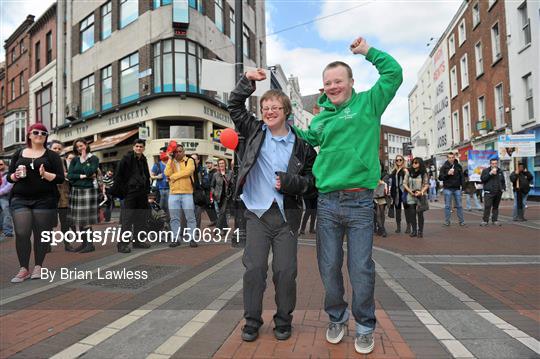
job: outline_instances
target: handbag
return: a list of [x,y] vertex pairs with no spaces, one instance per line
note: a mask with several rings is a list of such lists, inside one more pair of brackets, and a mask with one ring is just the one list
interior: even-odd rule
[[429,210],[429,203],[428,199],[426,195],[423,195],[418,199],[417,212],[425,212],[425,211]]

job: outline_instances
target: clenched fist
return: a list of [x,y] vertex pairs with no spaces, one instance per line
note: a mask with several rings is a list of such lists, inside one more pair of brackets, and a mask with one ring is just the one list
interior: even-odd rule
[[245,75],[246,75],[247,79],[251,81],[262,81],[266,79],[266,73],[264,69],[260,68],[256,69],[258,70],[253,70],[247,71]]
[[358,37],[358,38],[354,40],[350,46],[350,50],[355,54],[361,54],[365,56],[368,52],[370,48],[370,46],[367,42],[363,37]]

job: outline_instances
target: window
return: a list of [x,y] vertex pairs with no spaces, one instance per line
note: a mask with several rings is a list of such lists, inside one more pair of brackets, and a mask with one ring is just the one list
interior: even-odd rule
[[188,3],[189,3],[189,7],[193,8],[193,9],[197,10],[202,13],[203,12],[202,7],[202,1],[200,0],[189,0]]
[[48,129],[52,128],[52,110],[51,112],[52,107],[51,84],[36,93],[36,122],[44,124]]
[[243,52],[244,56],[249,57],[250,51],[249,47],[250,39],[249,31],[246,25],[243,25]]
[[492,59],[493,63],[494,63],[500,59],[502,55],[501,54],[501,53],[499,26],[497,22],[491,29],[492,52]]
[[25,47],[24,49],[24,43],[22,39],[21,42],[19,44],[19,54],[22,55],[24,51]]
[[84,117],[91,115],[95,112],[94,99],[95,88],[94,83],[94,75],[91,75],[81,80],[81,116]]
[[483,64],[482,44],[483,43],[479,42],[478,42],[475,46],[475,59],[476,75],[477,77],[484,73]]
[[6,117],[4,125],[3,142],[4,148],[11,146],[15,144],[24,143],[26,130],[25,128],[26,120],[26,112],[20,111],[12,114],[8,117]]
[[40,58],[41,54],[40,49],[40,43],[38,40],[35,45],[35,71],[36,73],[39,72],[40,68]]
[[485,121],[485,100],[484,96],[480,96],[478,99],[478,121]]
[[466,30],[465,19],[464,19],[460,22],[458,30],[458,36],[459,46],[460,46],[465,42],[466,38]]
[[224,15],[223,10],[223,0],[214,0],[215,8],[215,23],[217,28],[222,32],[223,32],[224,28],[223,23],[224,25],[224,21],[223,19]]
[[488,0],[488,11],[491,10],[492,6],[494,5],[497,0]]
[[534,120],[534,111],[533,94],[533,90],[531,76],[531,72],[523,77],[523,80],[525,92],[525,98],[526,106],[528,110],[528,117],[526,117],[527,121],[525,122],[529,122],[529,120]]
[[384,140],[387,140],[388,138],[388,134],[386,133],[384,133]]
[[456,66],[452,67],[450,74],[451,88],[451,98],[457,96],[458,85],[457,84],[457,79]]
[[11,100],[14,100],[16,98],[15,79],[12,79],[11,82],[10,90],[11,94]]
[[101,40],[103,40],[111,36],[112,30],[112,3],[110,0],[109,2],[102,6],[101,9],[101,18],[102,16],[101,25]]
[[467,53],[461,59],[460,63],[461,83],[461,88],[462,90],[466,88],[469,84],[468,63]]
[[108,109],[112,107],[112,66],[107,66],[101,70],[101,109],[104,110]]
[[388,146],[384,146],[384,152],[387,153],[388,153]]
[[462,110],[463,122],[463,136],[464,140],[469,140],[471,137],[471,130],[470,111],[470,107],[469,103],[468,103],[463,106]]
[[80,32],[81,44],[80,42],[81,53],[87,50],[92,47],[93,47],[94,43],[94,15],[92,14],[86,18],[81,22],[80,27]]
[[120,69],[121,73],[120,84],[120,93],[121,103],[126,103],[134,100],[139,97],[139,83],[138,79],[139,67],[139,56],[137,52],[122,59]]
[[190,92],[199,93],[200,73],[203,51],[202,47],[194,42],[181,39],[176,39],[172,40],[168,39],[155,44],[153,48],[154,52],[153,64],[154,84],[154,92]]
[[473,28],[475,28],[480,22],[480,3],[478,2],[473,6],[472,11],[472,18]]
[[52,61],[53,53],[52,37],[52,33],[50,30],[46,35],[46,64],[48,64]]
[[230,38],[233,44],[235,43],[235,14],[233,9],[231,7],[229,12],[230,16]]
[[121,29],[136,20],[138,16],[138,0],[120,0],[120,24],[119,28]]
[[452,57],[455,53],[455,38],[453,33],[449,38],[448,41],[449,53],[449,57]]
[[4,86],[1,87],[0,96],[0,108],[3,107],[4,107],[4,97],[5,93]]
[[460,137],[459,118],[459,113],[460,112],[456,111],[452,114],[453,130],[453,142],[454,144],[458,144],[460,141]]
[[504,124],[504,105],[503,92],[503,88],[502,84],[498,84],[495,88],[494,97],[495,111],[496,127],[499,128],[503,126]]
[[24,75],[24,71],[20,74],[19,78],[20,92],[21,95],[25,93],[25,88]]
[[170,5],[172,2],[172,0],[153,0],[154,8],[155,9],[159,8],[161,6]]
[[530,19],[528,18],[527,9],[527,3],[525,0],[519,7],[518,9],[521,22],[521,42],[523,46],[525,46],[531,43],[531,36]]

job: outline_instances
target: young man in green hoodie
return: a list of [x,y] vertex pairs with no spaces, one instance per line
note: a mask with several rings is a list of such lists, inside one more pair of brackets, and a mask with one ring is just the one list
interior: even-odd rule
[[381,77],[369,91],[356,93],[353,88],[354,81],[351,68],[343,62],[334,62],[327,65],[323,72],[324,93],[317,101],[322,110],[312,121],[307,130],[294,129],[298,136],[306,140],[313,146],[320,146],[320,151],[313,168],[318,190],[317,253],[319,269],[325,291],[325,311],[329,314],[330,322],[326,335],[327,342],[338,344],[345,334],[349,317],[348,304],[343,300],[344,288],[342,272],[343,254],[343,237],[347,234],[347,264],[353,292],[352,312],[356,322],[356,333],[355,348],[358,353],[369,354],[374,348],[373,334],[376,322],[374,297],[375,267],[372,258],[373,232],[373,189],[377,186],[380,177],[379,154],[380,123],[382,114],[395,95],[402,82],[402,68],[390,55],[369,46],[365,39],[358,37],[349,48],[355,54],[361,54],[376,67]]

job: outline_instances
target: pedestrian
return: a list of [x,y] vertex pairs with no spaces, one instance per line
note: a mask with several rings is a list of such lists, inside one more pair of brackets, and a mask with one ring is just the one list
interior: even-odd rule
[[471,181],[469,174],[468,169],[465,169],[464,172],[465,181],[464,186],[464,191],[466,195],[466,208],[468,211],[472,211],[472,202],[474,202],[475,210],[482,210],[481,203],[480,205],[479,199],[476,194],[477,190],[477,185],[475,181]]
[[530,186],[533,180],[533,176],[524,165],[523,163],[519,163],[517,168],[515,170],[510,176],[510,181],[512,182],[514,195],[513,214],[513,221],[526,221],[525,215],[526,203],[526,198],[530,190]]
[[410,237],[414,237],[423,238],[424,220],[424,212],[426,208],[420,208],[427,203],[426,193],[429,189],[428,176],[423,160],[418,157],[413,159],[411,167],[406,173],[404,179],[404,188],[407,193],[406,201],[408,206],[405,211],[412,228],[410,235]]
[[438,201],[437,196],[437,182],[434,176],[432,175],[430,175],[429,186],[429,198],[430,202],[437,201]]
[[230,194],[234,185],[232,180],[233,178],[233,172],[227,168],[226,160],[222,159],[218,159],[218,168],[214,175],[211,185],[212,196],[217,214],[217,220],[216,227],[222,230],[229,227],[228,223],[227,214],[230,204]]
[[[115,195],[123,198],[122,219],[121,223],[122,227],[122,232],[131,232],[131,240],[134,248],[150,248],[151,244],[141,237],[141,232],[145,231],[150,209],[148,202],[148,195],[150,191],[150,174],[147,160],[143,153],[145,149],[145,141],[141,139],[136,139],[133,143],[132,150],[125,154],[117,166],[112,192]],[[119,242],[116,246],[119,253],[130,253],[129,243],[123,242]]]
[[[403,180],[405,175],[406,169],[406,163],[404,157],[400,155],[396,155],[394,163],[394,168],[390,176],[390,195],[392,199],[392,204],[395,208],[396,228],[395,233],[401,233],[401,220],[402,218],[401,213],[402,207],[405,211],[407,204],[403,200]],[[406,216],[405,215],[406,224],[406,228],[405,233],[410,233],[411,226]]]
[[305,234],[305,230],[308,220],[310,220],[310,224],[309,231],[310,235],[315,233],[316,216],[317,210],[317,192],[315,191],[311,194],[305,195],[303,196],[304,206],[304,213],[302,221],[300,230],[300,234]]
[[246,145],[240,160],[234,198],[239,195],[245,205],[246,233],[246,244],[243,257],[245,269],[243,280],[244,313],[245,325],[242,330],[242,340],[247,341],[257,340],[259,329],[263,323],[262,314],[263,297],[266,284],[269,251],[272,247],[272,269],[277,309],[273,318],[275,326],[273,332],[276,339],[283,340],[290,338],[292,331],[292,316],[296,303],[297,247],[298,234],[302,213],[301,197],[315,190],[313,177],[311,170],[316,154],[315,150],[296,135],[285,121],[293,111],[290,99],[280,90],[268,90],[260,99],[262,122],[247,110],[245,103],[255,90],[255,82],[265,80],[267,75],[263,69],[248,71],[243,75],[229,97],[228,109],[237,129],[246,140]]
[[503,171],[498,166],[498,159],[490,159],[490,167],[483,169],[481,176],[481,180],[483,184],[484,192],[484,206],[483,219],[480,225],[483,226],[487,226],[489,222],[490,212],[492,216],[492,222],[494,225],[501,226],[501,224],[498,220],[498,209],[502,197],[502,193],[506,190],[506,186]]
[[[14,184],[11,193],[10,207],[13,218],[17,254],[20,266],[19,272],[10,282],[19,283],[29,278],[34,279],[40,279],[42,266],[46,255],[47,244],[43,241],[45,232],[51,232],[56,222],[56,210],[58,202],[58,193],[57,184],[64,182],[64,173],[60,157],[54,152],[45,147],[48,136],[48,130],[42,123],[35,123],[28,128],[26,136],[26,147],[16,152],[13,156],[10,163],[7,180]],[[33,234],[34,263],[35,265],[31,275],[29,269],[29,263],[32,246],[31,239]]]
[[98,223],[98,186],[97,174],[99,163],[99,159],[91,153],[90,147],[84,138],[79,138],[73,141],[73,150],[76,156],[71,162],[68,169],[68,178],[71,185],[70,200],[69,206],[70,210],[69,220],[71,224],[81,232],[86,232],[86,238],[81,246],[75,250],[81,253],[85,253],[95,251],[95,247],[91,238],[92,225]]
[[328,64],[323,72],[324,94],[318,99],[318,104],[323,110],[313,118],[308,130],[297,132],[313,146],[320,146],[320,152],[314,166],[314,173],[319,194],[317,220],[317,255],[320,273],[325,289],[325,310],[329,316],[330,322],[326,334],[327,341],[336,345],[344,337],[349,318],[348,305],[345,301],[342,268],[344,235],[347,234],[347,261],[353,294],[352,310],[356,323],[355,351],[364,354],[370,353],[374,348],[375,312],[374,290],[375,280],[375,266],[372,259],[373,241],[373,191],[380,181],[379,152],[380,120],[384,111],[395,95],[403,80],[401,67],[390,55],[369,46],[365,39],[357,38],[350,47],[353,54],[361,54],[378,69],[380,77],[374,86],[368,91],[356,93],[353,88],[354,82],[350,66],[339,61]]
[[194,160],[195,164],[195,172],[193,177],[194,181],[193,183],[195,187],[194,192],[195,213],[196,219],[196,224],[197,228],[202,229],[201,226],[202,213],[206,211],[210,219],[211,213],[208,208],[209,203],[210,199],[209,195],[207,195],[206,190],[203,185],[204,178],[206,174],[206,168],[202,164],[199,155],[196,153],[192,153],[190,157]]
[[9,199],[13,184],[9,182],[7,177],[8,173],[8,169],[4,161],[5,160],[0,160],[0,217],[1,228],[2,232],[0,233],[4,238],[8,238],[13,237],[13,223],[11,213],[9,206]]
[[111,192],[111,190],[114,184],[114,172],[112,169],[108,169],[103,177],[103,183],[105,191],[106,201],[104,205],[104,219],[105,223],[110,223],[111,221],[112,210],[114,209],[114,198]]
[[463,213],[461,194],[462,194],[462,189],[464,185],[464,176],[462,167],[456,159],[455,153],[451,152],[447,154],[447,161],[444,163],[439,172],[439,180],[443,181],[443,191],[445,203],[445,217],[444,226],[450,226],[450,222],[452,199],[456,202],[454,203],[457,213],[460,227],[465,225]]
[[390,177],[384,166],[383,162],[380,160],[381,176],[378,185],[374,191],[374,213],[375,217],[374,222],[374,233],[385,238],[387,234],[384,224],[385,224],[386,208],[388,202],[389,188],[388,182]]
[[[60,231],[65,234],[71,229],[72,229],[70,223],[68,216],[69,214],[69,202],[70,184],[66,179],[63,183],[57,185],[59,195],[57,211],[60,225]],[[63,143],[57,140],[53,140],[50,144],[50,149],[54,152],[61,156],[64,149]],[[64,240],[64,247],[65,251],[74,252],[74,247],[68,242]],[[67,178],[67,167],[64,159],[61,158],[61,161],[65,178]]]
[[167,178],[164,173],[168,159],[167,152],[161,152],[159,156],[159,162],[154,164],[151,170],[151,180],[157,183],[153,187],[157,190],[159,195],[158,198],[159,205],[161,209],[168,213],[169,187],[169,182]]
[[[169,206],[171,228],[173,235],[173,240],[169,247],[175,247],[180,245],[184,236],[187,236],[191,247],[197,247],[197,243],[195,237],[196,220],[195,215],[195,206],[193,198],[194,189],[192,176],[194,175],[195,171],[194,161],[189,158],[185,153],[183,145],[178,144],[175,150],[167,154],[169,157],[164,173],[168,177],[170,190],[168,208]],[[186,217],[187,227],[181,228],[180,221],[181,209]]]
[[214,205],[211,199],[211,183],[213,179],[214,173],[216,173],[212,159],[208,158],[205,163],[206,167],[202,179],[202,184],[204,191],[205,189],[205,194],[208,200],[208,205],[206,208],[206,210],[210,220],[209,226],[216,226],[217,216]]

